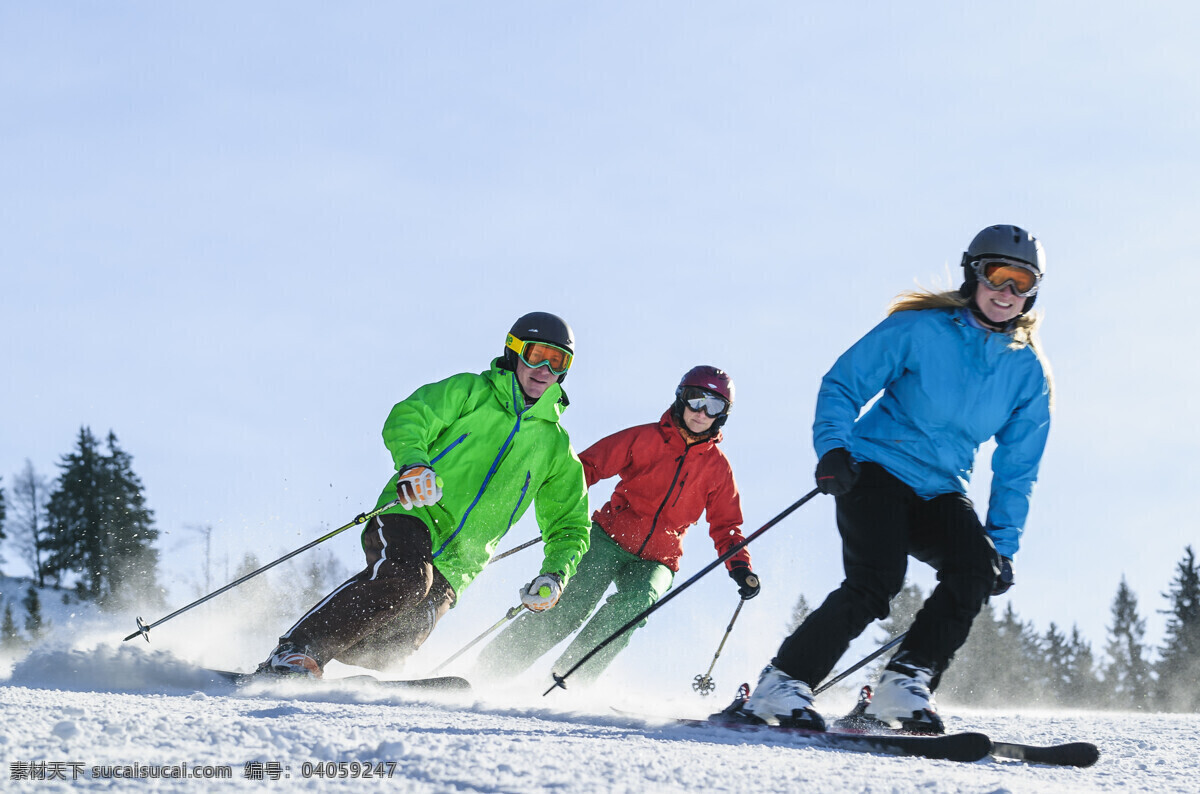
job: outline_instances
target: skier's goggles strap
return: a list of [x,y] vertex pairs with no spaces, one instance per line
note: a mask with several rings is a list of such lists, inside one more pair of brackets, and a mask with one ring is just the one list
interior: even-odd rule
[[1020,297],[1030,297],[1037,292],[1041,276],[1034,268],[1022,262],[1001,258],[982,258],[971,263],[978,278],[986,282],[992,289],[999,290],[1011,284],[1015,294]]
[[549,343],[519,340],[511,334],[507,334],[506,347],[514,351],[528,367],[534,368],[545,366],[555,375],[565,374],[570,368],[573,357],[571,352]]
[[685,387],[682,396],[685,405],[693,411],[698,412],[702,411],[710,417],[716,418],[725,414],[728,409],[728,402],[722,397],[695,387]]

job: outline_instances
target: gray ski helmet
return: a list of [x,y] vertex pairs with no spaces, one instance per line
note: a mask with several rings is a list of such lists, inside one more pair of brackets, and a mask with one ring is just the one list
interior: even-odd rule
[[[972,263],[981,258],[991,256],[1016,260],[1032,266],[1043,276],[1045,275],[1045,254],[1041,242],[1025,229],[1014,225],[1000,224],[984,228],[974,238],[963,255],[961,263],[963,269],[964,281],[958,292],[965,298],[972,298],[977,286],[977,279]],[[1026,299],[1022,315],[1031,309],[1037,297],[1037,292]]]
[[[521,341],[537,341],[549,343],[568,350],[573,356],[575,352],[575,337],[572,329],[561,317],[547,312],[531,312],[520,317],[513,324],[508,333]],[[517,354],[505,345],[502,364],[503,368],[516,372]],[[561,384],[568,373],[562,373],[557,380]]]

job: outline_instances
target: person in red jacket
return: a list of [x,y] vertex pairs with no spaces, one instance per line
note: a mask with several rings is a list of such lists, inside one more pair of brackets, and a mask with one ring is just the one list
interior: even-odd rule
[[[580,454],[588,487],[613,475],[620,478],[609,501],[592,515],[591,546],[582,559],[572,585],[552,612],[522,615],[484,649],[477,662],[477,674],[484,678],[504,678],[518,675],[580,626],[584,627],[552,667],[561,676],[606,639],[667,593],[679,568],[682,536],[705,512],[716,551],[722,555],[743,539],[740,499],[729,461],[717,447],[733,401],[734,385],[727,373],[709,365],[689,369],[678,385],[674,402],[657,423],[634,426],[602,439]],[[631,639],[631,629],[605,646],[573,674],[573,680],[585,684],[595,680]],[[745,548],[725,561],[743,599],[755,597],[761,588]],[[591,615],[610,585],[617,590]]]

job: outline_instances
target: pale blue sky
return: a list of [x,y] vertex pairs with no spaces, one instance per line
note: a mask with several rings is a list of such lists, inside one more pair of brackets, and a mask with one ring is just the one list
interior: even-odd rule
[[[529,310],[554,310],[574,325],[579,341],[566,422],[578,449],[619,428],[659,417],[681,373],[696,363],[716,363],[733,374],[739,392],[726,443],[752,530],[812,487],[811,423],[818,381],[839,353],[880,319],[890,297],[914,284],[957,283],[959,255],[976,230],[993,223],[1019,223],[1045,242],[1044,341],[1058,381],[1057,412],[1010,599],[1024,619],[1080,627],[1099,652],[1118,580],[1126,575],[1158,641],[1166,586],[1186,544],[1197,544],[1196,301],[1200,244],[1200,60],[1196,46],[1200,13],[1192,4],[1042,3],[971,4],[645,3],[61,3],[0,6],[0,329],[7,347],[0,399],[0,472],[7,487],[27,457],[50,477],[84,423],[100,436],[113,428],[143,477],[175,582],[196,581],[195,541],[184,525],[212,524],[219,554],[273,559],[371,506],[391,466],[378,434],[390,406],[424,382],[486,367],[513,318]],[[782,619],[801,591],[814,604],[841,579],[832,500],[822,497],[751,546],[765,589],[724,663],[748,675],[774,651]],[[688,675],[704,671],[736,600],[731,582],[717,574],[657,616],[619,665],[670,652]],[[538,567],[532,550],[484,573],[430,643],[450,650],[494,621]],[[683,577],[712,559],[703,531],[689,535]],[[329,544],[349,568],[359,565],[357,542],[348,534]],[[529,522],[512,532],[513,543],[534,535]],[[929,587],[929,570],[914,562],[916,580]]]

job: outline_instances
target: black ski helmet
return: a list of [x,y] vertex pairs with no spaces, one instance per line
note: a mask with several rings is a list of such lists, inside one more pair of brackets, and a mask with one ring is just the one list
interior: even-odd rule
[[[976,235],[964,253],[961,262],[965,279],[959,290],[960,295],[969,299],[973,298],[977,285],[977,277],[972,263],[983,257],[1001,257],[1022,262],[1033,267],[1041,276],[1045,275],[1045,256],[1043,247],[1039,240],[1026,230],[1014,225],[1001,224],[987,227]],[[1037,297],[1035,293],[1026,299],[1021,313],[1025,315],[1033,306]]]
[[725,399],[727,407],[721,415],[715,418],[709,433],[714,433],[726,423],[734,401],[734,383],[728,373],[716,367],[708,365],[699,365],[689,370],[681,379],[675,392],[675,400],[672,406],[672,413],[678,424],[683,428],[684,392],[685,388],[692,387],[713,393]]
[[[575,354],[575,338],[572,328],[559,316],[545,312],[531,312],[520,317],[513,324],[508,334],[524,342],[535,341],[545,342],[565,349],[573,355]],[[501,367],[516,372],[517,354],[505,345]],[[564,373],[556,380],[561,384],[568,373]]]

